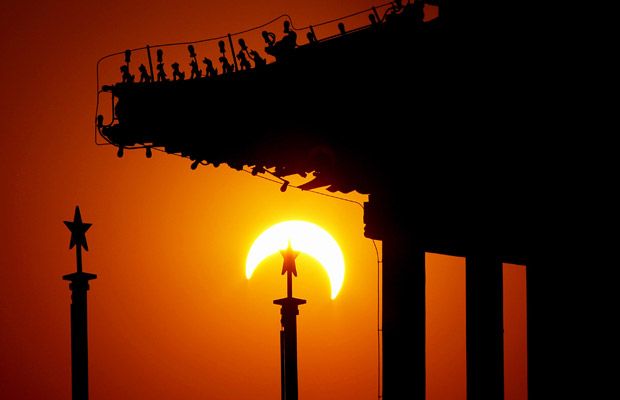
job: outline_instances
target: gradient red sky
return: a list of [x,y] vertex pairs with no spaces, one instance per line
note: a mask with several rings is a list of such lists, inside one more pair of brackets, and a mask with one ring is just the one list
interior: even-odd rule
[[[279,255],[267,259],[248,282],[244,275],[245,256],[253,240],[270,225],[288,219],[303,219],[322,225],[342,245],[347,270],[343,290],[335,301],[330,300],[327,276],[310,257],[299,256],[300,277],[295,282],[296,294],[308,300],[299,317],[300,399],[376,399],[377,393],[377,262],[372,241],[363,237],[362,209],[355,204],[295,190],[280,193],[277,185],[225,167],[204,167],[192,172],[189,161],[157,152],[148,160],[141,151],[129,152],[119,160],[112,148],[93,144],[96,60],[109,53],[150,44],[200,39],[245,29],[287,12],[299,27],[367,8],[377,1],[280,0],[223,2],[187,1],[26,2],[9,0],[0,7],[0,89],[0,164],[0,220],[0,392],[5,399],[66,399],[70,397],[69,288],[60,276],[75,270],[74,254],[68,250],[69,233],[61,222],[72,218],[74,205],[79,204],[85,221],[95,224],[87,234],[90,250],[84,257],[84,270],[98,274],[89,291],[89,329],[91,398],[99,400],[126,398],[171,399],[274,399],[279,397],[279,309],[270,302],[284,293]],[[461,258],[428,255],[429,399],[465,398],[464,264]],[[524,358],[517,354],[510,377],[516,380],[510,399],[522,399]],[[515,311],[523,305],[522,281],[513,296]],[[363,203],[365,196],[352,194],[346,197]],[[523,320],[512,328],[516,333],[525,326]]]

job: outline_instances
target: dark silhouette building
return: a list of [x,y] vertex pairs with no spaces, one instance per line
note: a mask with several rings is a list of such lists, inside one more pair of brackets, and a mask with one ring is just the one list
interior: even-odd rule
[[[194,165],[226,163],[234,169],[250,168],[256,173],[269,170],[284,181],[287,175],[311,176],[301,189],[327,188],[331,192],[360,192],[370,195],[364,208],[365,236],[383,241],[383,388],[386,399],[425,399],[425,252],[432,252],[466,257],[467,343],[467,383],[469,399],[503,399],[502,262],[527,265],[529,377],[530,399],[544,388],[544,287],[548,274],[542,266],[550,256],[540,249],[550,225],[543,219],[545,202],[537,201],[548,195],[546,154],[536,133],[532,129],[527,107],[516,99],[527,86],[518,71],[502,67],[507,51],[517,52],[504,8],[485,8],[476,2],[428,1],[439,6],[439,18],[422,23],[423,6],[418,2],[396,2],[386,15],[373,12],[368,27],[347,30],[324,40],[310,28],[309,41],[287,49],[286,57],[257,69],[182,82],[124,83],[103,87],[116,98],[115,120],[107,125],[99,121],[100,134],[120,149],[151,146],[190,158]],[[257,98],[261,99],[235,107],[238,98]],[[235,135],[221,134],[230,130],[229,121],[235,121]],[[267,31],[263,34],[273,47],[277,42]],[[219,117],[203,119],[205,109]],[[502,39],[502,49],[493,44]]]

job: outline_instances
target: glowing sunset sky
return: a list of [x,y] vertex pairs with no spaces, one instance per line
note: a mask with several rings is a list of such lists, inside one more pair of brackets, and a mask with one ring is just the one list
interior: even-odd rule
[[[0,199],[0,397],[7,399],[69,399],[71,390],[69,314],[70,292],[61,275],[75,271],[74,252],[68,250],[70,234],[61,221],[71,220],[75,204],[80,206],[84,221],[93,224],[87,234],[90,251],[84,254],[84,270],[98,275],[89,292],[90,393],[92,399],[276,399],[280,397],[279,344],[280,314],[272,300],[283,296],[285,289],[279,253],[265,260],[249,282],[245,277],[245,258],[254,239],[272,224],[291,219],[310,221],[329,231],[344,252],[346,272],[343,288],[335,300],[330,299],[330,285],[323,269],[309,256],[300,255],[294,295],[308,300],[298,316],[300,399],[377,399],[377,258],[372,241],[363,237],[363,209],[356,204],[293,189],[281,194],[277,185],[225,166],[190,169],[190,161],[156,152],[147,160],[143,151],[128,151],[119,159],[114,148],[94,145],[95,62],[106,54],[151,44],[199,39],[239,31],[288,12],[299,27],[358,11],[380,2],[367,0],[330,1],[326,0],[208,1],[51,1],[29,2],[8,0],[0,7],[0,88],[0,153],[2,192]],[[464,293],[464,260],[430,254],[428,288],[429,298],[448,300],[445,306],[429,308],[429,358],[429,399],[464,399],[465,380]],[[343,197],[363,204],[367,196],[354,193]],[[509,399],[524,399],[517,391]]]

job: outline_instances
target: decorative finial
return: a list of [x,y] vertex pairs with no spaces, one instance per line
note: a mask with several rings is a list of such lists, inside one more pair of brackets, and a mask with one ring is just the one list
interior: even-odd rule
[[283,264],[282,270],[281,274],[285,274],[286,272],[290,272],[297,277],[297,273],[295,260],[299,253],[299,252],[292,249],[291,243],[289,240],[288,244],[288,248],[280,251],[284,259]]
[[72,400],[88,400],[88,351],[87,322],[87,292],[90,288],[89,281],[97,278],[96,274],[82,272],[82,263],[81,248],[88,249],[85,233],[93,224],[83,222],[80,211],[79,206],[75,207],[74,221],[64,221],[64,223],[71,232],[70,249],[75,247],[77,267],[77,271],[63,276],[63,280],[71,282],[69,286],[72,293],[71,298],[71,362],[72,384]]
[[81,216],[79,206],[76,206],[75,210],[74,219],[73,221],[64,221],[64,223],[71,232],[70,246],[69,249],[72,249],[76,244],[79,248],[83,247],[88,252],[88,247],[86,238],[85,234],[92,225],[92,224],[83,222]]
[[[88,252],[88,247],[85,234],[92,225],[92,224],[83,222],[81,216],[79,206],[75,207],[74,221],[64,221],[64,223],[71,232],[70,246],[69,249],[76,248],[77,275],[83,276],[84,274],[82,270],[82,254],[81,249],[83,248]],[[85,274],[94,277],[93,280],[97,276],[93,274]]]

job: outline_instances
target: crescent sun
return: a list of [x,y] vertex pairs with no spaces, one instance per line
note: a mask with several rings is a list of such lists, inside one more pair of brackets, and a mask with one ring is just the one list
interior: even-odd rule
[[332,300],[337,296],[343,284],[345,271],[343,254],[337,242],[327,231],[315,224],[306,221],[296,220],[290,220],[273,225],[256,238],[250,249],[246,259],[246,278],[250,279],[254,271],[263,260],[271,255],[287,248],[290,240],[293,249],[313,257],[326,271],[330,281]]

